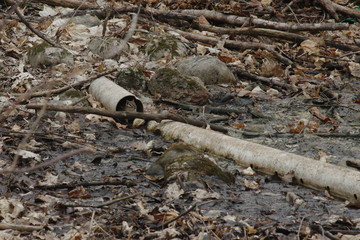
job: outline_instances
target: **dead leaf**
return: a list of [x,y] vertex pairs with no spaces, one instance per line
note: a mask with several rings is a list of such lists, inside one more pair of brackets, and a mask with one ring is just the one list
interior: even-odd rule
[[319,160],[321,162],[328,163],[328,157],[325,152],[321,151],[318,152]]
[[245,177],[244,179],[244,184],[247,189],[253,189],[251,190],[259,189],[259,187],[260,187],[258,183],[254,181],[248,181]]
[[293,128],[292,128],[287,132],[292,133],[293,133],[297,134],[303,132],[303,131],[305,128],[305,120],[304,122],[301,118],[301,120],[299,120],[297,125]]
[[360,78],[360,64],[358,63],[350,62],[349,64],[348,62],[348,67],[349,71],[352,76]]
[[73,134],[79,132],[81,128],[79,124],[79,119],[75,119],[71,124],[67,125],[67,127],[69,130],[71,134]]
[[207,20],[202,14],[197,20],[199,24],[206,25],[210,25],[210,24]]
[[13,131],[20,132],[22,128],[20,128],[22,127],[16,124],[14,124],[11,129]]
[[269,58],[265,58],[264,62],[262,65],[261,71],[261,75],[267,77],[279,77],[283,75],[283,71],[280,63],[273,59]]
[[69,192],[68,193],[68,197],[71,198],[89,198],[90,196],[90,194],[85,194],[85,190],[83,186],[79,186],[81,187],[78,187],[74,189]]
[[245,123],[234,123],[235,128],[237,129],[241,129],[247,126],[246,125]]
[[218,58],[220,60],[225,63],[229,63],[236,62],[234,61],[236,60],[231,57],[223,55],[219,55]]
[[319,44],[316,42],[309,39],[305,40],[300,44],[301,49],[305,50],[303,51],[310,54],[319,54],[320,49],[319,48]]
[[287,183],[291,183],[294,182],[295,172],[293,171],[288,172],[287,174],[283,175],[278,175],[279,178],[283,181]]

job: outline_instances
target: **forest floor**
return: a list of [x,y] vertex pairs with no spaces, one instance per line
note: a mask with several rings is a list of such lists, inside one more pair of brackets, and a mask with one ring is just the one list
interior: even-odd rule
[[[235,178],[235,183],[228,184],[214,177],[205,176],[195,184],[185,183],[179,178],[172,181],[150,176],[145,172],[165,150],[180,141],[166,138],[147,130],[146,124],[134,127],[131,120],[117,122],[88,113],[36,110],[25,107],[29,104],[87,107],[97,105],[88,92],[89,82],[102,74],[114,80],[120,70],[129,67],[140,69],[149,81],[158,68],[171,66],[180,59],[190,56],[211,55],[226,63],[238,80],[235,84],[220,84],[209,88],[210,100],[203,106],[163,99],[148,93],[146,88],[140,91],[128,89],[143,101],[145,114],[170,113],[215,124],[231,130],[234,137],[343,167],[359,166],[360,154],[360,57],[360,25],[357,21],[360,12],[352,2],[310,1],[152,1],[141,1],[140,13],[133,1],[112,1],[96,4],[91,1],[81,5],[76,1],[62,1],[63,6],[57,6],[57,1],[32,1],[15,5],[10,1],[1,1],[0,40],[0,176],[0,239],[360,239],[359,204],[333,196],[326,190],[316,190],[255,171],[235,163],[232,159],[223,158],[204,151],[223,170],[230,171]],[[27,27],[24,22],[32,25],[55,45],[67,48],[75,55],[73,66],[62,63],[36,67],[30,65],[27,59],[29,48],[44,41]],[[124,38],[131,27],[130,13],[138,17],[136,29],[129,40],[131,51],[117,59],[103,59],[88,51],[88,44],[93,35]],[[185,43],[189,49],[187,56],[178,57],[170,53],[157,60],[151,60],[141,49],[151,36],[172,36]],[[97,16],[102,24],[89,28],[79,24],[57,23],[56,19],[85,15]],[[218,108],[218,113],[207,111],[205,107]],[[68,96],[72,90],[82,96]],[[47,15],[53,11],[56,17]]]

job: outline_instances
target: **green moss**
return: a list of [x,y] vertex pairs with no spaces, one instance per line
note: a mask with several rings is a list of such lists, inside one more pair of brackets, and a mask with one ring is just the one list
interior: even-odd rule
[[203,156],[203,153],[195,148],[185,144],[178,144],[168,150],[149,168],[148,173],[152,173],[155,172],[163,174],[166,180],[177,172],[184,171],[189,172],[192,176],[196,176],[200,177],[205,176],[217,176],[222,180],[227,183],[233,183],[235,179],[233,175],[228,172],[224,172],[213,162],[207,158]]
[[126,78],[128,82],[134,82],[138,79],[141,78],[141,79],[145,78],[145,77],[144,73],[140,70],[136,68],[132,67],[125,69],[124,71],[120,72],[118,78]]
[[135,67],[130,67],[120,72],[117,78],[116,83],[126,89],[145,90],[146,86],[146,79],[147,79],[145,75],[142,71]]
[[178,43],[176,39],[171,37],[165,37],[161,36],[163,37],[157,37],[152,39],[146,46],[145,49],[147,53],[152,59],[157,60],[161,58],[162,57],[164,57],[167,52],[171,53],[172,56],[181,56],[178,52]]
[[84,92],[76,90],[71,89],[69,90],[68,90],[62,94],[61,93],[61,98],[81,98],[86,96],[86,94]]
[[73,57],[72,56],[72,55],[69,51],[64,49],[61,53],[61,58],[63,59],[69,56]]
[[44,42],[43,43],[36,45],[31,48],[28,53],[28,56],[35,56],[39,54],[40,53],[44,52],[46,48],[51,47],[50,43]]
[[168,68],[161,68],[163,69],[159,69],[158,74],[159,78],[162,78],[171,79],[180,75],[180,73],[176,70]]

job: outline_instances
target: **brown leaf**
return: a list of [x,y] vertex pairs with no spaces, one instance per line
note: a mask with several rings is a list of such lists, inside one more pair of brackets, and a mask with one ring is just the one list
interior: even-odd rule
[[87,198],[91,196],[89,194],[85,194],[85,190],[83,186],[81,186],[74,189],[69,192],[68,193],[68,197],[71,198]]
[[207,20],[202,14],[197,20],[199,24],[206,25],[210,25],[210,24]]
[[248,181],[245,177],[244,180],[244,184],[247,189],[253,189],[251,190],[259,189],[260,187],[258,183],[254,181]]

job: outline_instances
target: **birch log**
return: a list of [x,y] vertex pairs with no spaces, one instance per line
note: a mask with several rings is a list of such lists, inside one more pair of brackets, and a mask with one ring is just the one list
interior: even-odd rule
[[232,159],[239,164],[252,167],[266,173],[273,174],[285,175],[293,172],[296,179],[300,184],[321,190],[327,189],[331,194],[347,199],[353,202],[360,202],[360,172],[356,171],[352,169],[322,162],[269,147],[228,136],[214,131],[196,127],[183,123],[171,121],[163,121],[159,124],[154,123],[148,125],[149,130],[159,130],[164,137],[182,140],[186,143],[210,152]]

